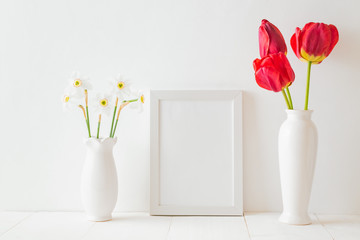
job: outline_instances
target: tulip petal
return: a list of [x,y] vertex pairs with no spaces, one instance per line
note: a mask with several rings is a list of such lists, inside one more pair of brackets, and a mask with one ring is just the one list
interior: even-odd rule
[[291,38],[290,40],[291,46],[296,56],[300,59],[302,58],[300,54],[300,43],[302,38],[301,33],[301,29],[297,27],[295,30],[295,32]]
[[254,68],[255,72],[255,78],[258,85],[263,88],[271,91],[278,92],[285,88],[287,86],[291,85],[295,78],[295,75],[285,54],[281,52],[280,53],[270,54],[261,59],[255,59],[253,63]]
[[259,28],[259,45],[260,57],[264,57],[264,56],[268,55],[269,42],[270,42],[269,36],[263,25],[262,24]]
[[304,60],[305,58],[305,60],[313,63],[314,64],[318,64],[322,62],[326,57],[325,55],[318,56],[312,55],[310,55],[302,49],[301,52],[301,57],[302,55]]
[[280,73],[273,68],[268,67],[264,67],[260,69],[255,73],[255,78],[258,85],[263,88],[269,90],[271,90],[275,92],[278,92],[282,90],[282,85],[281,87],[280,81],[275,81],[280,78],[279,77]]
[[328,51],[328,55],[327,56],[329,55],[337,43],[339,39],[339,34],[337,29],[334,25],[330,24],[329,27],[329,29],[331,33],[331,39],[330,46]]
[[253,62],[253,67],[255,72],[259,69],[261,64],[261,60],[259,59],[255,59]]
[[259,46],[260,54],[261,58],[262,58],[269,54],[275,53],[282,52],[285,54],[287,53],[287,49],[285,41],[280,31],[276,26],[265,19],[263,19],[260,27],[259,28]]
[[287,83],[284,83],[284,85],[290,84],[291,85],[295,78],[295,74],[292,68],[291,67],[290,63],[285,55],[279,54],[279,57],[283,63],[279,67],[281,71],[285,77],[285,79],[288,79],[288,81],[283,81]]
[[[325,24],[321,23],[312,23],[305,25],[305,26],[303,30],[304,33],[303,38],[301,49],[303,49],[308,55],[313,56],[312,58],[318,57],[323,55],[327,56],[327,52],[330,46],[331,33],[329,29]],[[306,60],[310,61],[310,58]],[[302,57],[306,59],[303,55]]]
[[318,23],[308,22],[301,31],[298,27],[295,33],[291,39],[291,45],[294,52],[299,59],[309,61],[315,64],[321,63],[331,52],[338,41],[339,36],[336,27],[333,25],[329,25],[322,23]]

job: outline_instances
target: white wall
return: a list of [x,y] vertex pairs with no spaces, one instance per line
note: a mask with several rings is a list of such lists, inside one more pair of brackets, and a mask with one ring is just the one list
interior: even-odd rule
[[[285,118],[285,104],[282,96],[259,88],[255,83],[252,62],[259,55],[258,50],[257,32],[261,19],[265,18],[277,25],[287,40],[290,60],[296,74],[296,80],[291,88],[295,105],[299,108],[303,107],[306,69],[306,64],[296,59],[289,45],[289,40],[295,28],[313,20],[336,24],[340,33],[340,41],[328,59],[318,66],[313,66],[310,99],[310,108],[315,109],[314,117],[319,133],[319,153],[311,203],[311,211],[331,213],[360,213],[360,149],[359,145],[360,127],[360,83],[359,79],[360,71],[360,16],[358,12],[360,5],[357,1],[307,1],[193,0],[172,1],[166,0],[103,1],[73,0],[54,1],[38,0],[0,1],[0,135],[0,210],[81,210],[79,187],[85,149],[81,139],[86,136],[86,129],[80,112],[73,114],[63,114],[60,98],[69,73],[76,69],[91,76],[95,85],[101,85],[107,78],[120,72],[129,77],[138,88],[147,89],[244,89],[244,207],[246,211],[281,211],[281,202],[277,156],[277,134],[280,125]],[[126,211],[148,211],[149,190],[149,113],[147,108],[141,115],[128,111],[122,115],[118,143],[115,151],[120,183],[117,210]]]

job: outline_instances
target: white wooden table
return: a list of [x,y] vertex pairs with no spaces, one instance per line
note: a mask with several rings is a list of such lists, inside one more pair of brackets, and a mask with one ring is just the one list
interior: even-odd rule
[[0,240],[24,239],[29,240],[63,240],[78,239],[93,240],[122,239],[131,240],[135,239],[158,240],[235,240],[246,239],[260,240],[360,240],[360,215],[328,215],[312,214],[313,224],[306,226],[294,226],[283,224],[277,221],[279,213],[246,213],[244,217],[164,217],[150,216],[146,213],[115,213],[113,221],[96,223],[87,221],[83,213],[79,212],[0,212]]

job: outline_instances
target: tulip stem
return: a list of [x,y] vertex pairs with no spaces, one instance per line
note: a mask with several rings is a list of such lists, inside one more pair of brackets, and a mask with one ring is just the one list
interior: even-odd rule
[[288,96],[290,107],[290,109],[293,109],[293,105],[291,95],[289,90],[287,86],[286,88],[286,91]]
[[310,79],[310,75],[312,62],[310,61],[308,61],[308,65],[307,80],[306,92],[305,105],[304,110],[308,110],[308,101],[309,95]]
[[283,88],[282,91],[282,92],[285,99],[286,103],[288,107],[288,109],[291,109],[288,98]]

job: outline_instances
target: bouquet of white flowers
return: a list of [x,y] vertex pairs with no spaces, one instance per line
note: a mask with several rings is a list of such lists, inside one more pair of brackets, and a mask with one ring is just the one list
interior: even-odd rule
[[[96,138],[99,138],[101,122],[101,115],[110,115],[113,111],[111,126],[109,137],[113,138],[115,134],[121,110],[128,105],[135,107],[141,111],[144,100],[144,95],[140,92],[135,92],[131,90],[129,80],[124,79],[120,74],[110,82],[110,91],[107,93],[95,93],[90,102],[90,107],[99,117]],[[88,77],[82,75],[78,72],[74,72],[70,78],[68,86],[66,88],[62,99],[64,111],[73,110],[79,107],[82,111],[86,122],[89,138],[92,138],[89,117],[89,89],[91,92],[92,88]]]

